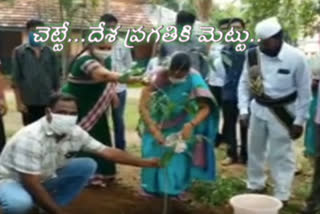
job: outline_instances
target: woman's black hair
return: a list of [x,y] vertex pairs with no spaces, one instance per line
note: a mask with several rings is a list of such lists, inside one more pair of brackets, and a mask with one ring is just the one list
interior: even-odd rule
[[170,71],[179,71],[183,70],[184,71],[188,71],[191,67],[191,60],[188,54],[184,53],[176,53],[172,58],[170,66]]

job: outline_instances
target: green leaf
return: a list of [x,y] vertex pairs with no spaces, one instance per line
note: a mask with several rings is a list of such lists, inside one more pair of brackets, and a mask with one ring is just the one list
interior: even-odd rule
[[128,82],[129,78],[130,78],[130,74],[128,73],[124,73],[126,74],[121,75],[119,79],[120,84],[121,83],[125,83]]
[[219,179],[215,182],[194,182],[193,186],[191,191],[196,201],[204,203],[208,205],[216,206],[220,206],[225,204],[228,203],[229,199],[234,196],[240,194],[244,193],[246,190],[246,182],[243,180],[239,178],[233,177],[229,177],[227,178],[221,178]]
[[170,163],[175,154],[174,149],[170,148],[169,150],[165,152],[163,156],[161,157],[160,161],[160,165],[163,167],[167,167]]

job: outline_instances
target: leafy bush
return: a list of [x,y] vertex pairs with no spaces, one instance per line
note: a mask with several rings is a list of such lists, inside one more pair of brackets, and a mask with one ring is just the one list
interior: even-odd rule
[[191,192],[194,198],[197,202],[203,203],[207,205],[216,206],[221,206],[226,204],[229,200],[232,197],[239,194],[245,193],[246,189],[246,183],[242,180],[239,178],[234,177],[231,177],[227,178],[221,178],[219,179],[215,182],[194,182]]

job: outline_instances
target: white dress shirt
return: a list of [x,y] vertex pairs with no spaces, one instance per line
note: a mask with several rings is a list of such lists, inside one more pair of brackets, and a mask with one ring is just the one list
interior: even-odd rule
[[[270,57],[259,51],[261,62],[261,70],[263,78],[264,93],[274,99],[286,96],[296,91],[298,94],[297,100],[292,104],[288,105],[288,110],[295,115],[294,125],[303,125],[308,116],[309,105],[311,100],[311,72],[307,62],[307,60],[303,52],[292,46],[284,42],[283,45],[277,57]],[[248,63],[246,59],[243,72],[241,76],[238,91],[239,102],[238,106],[241,114],[248,114],[248,108],[251,101],[251,113],[260,118],[266,120],[272,116],[268,108],[259,104],[254,100],[250,101],[250,95],[248,71]],[[283,72],[279,72],[279,69],[285,69],[289,71],[288,73]]]
[[222,57],[220,56],[219,58],[215,59],[214,64],[215,71],[211,70],[209,74],[208,83],[211,86],[223,87],[225,83],[225,79],[226,75],[225,68],[222,61]]
[[144,75],[149,76],[151,76],[156,70],[156,68],[160,66],[160,62],[159,57],[154,57],[151,59],[150,60],[146,68],[146,70],[144,74]]
[[221,43],[213,43],[215,44],[211,45],[209,52],[209,55],[215,59],[220,58],[222,49],[223,49],[225,45]]
[[[123,40],[119,38],[115,45],[114,44],[114,48],[112,51],[112,70],[116,72],[123,73],[124,73],[128,72],[132,65],[132,58],[130,49],[126,48],[123,44]],[[126,84],[122,84],[118,83],[116,88],[116,92],[119,93],[120,93],[126,90],[127,88]]]

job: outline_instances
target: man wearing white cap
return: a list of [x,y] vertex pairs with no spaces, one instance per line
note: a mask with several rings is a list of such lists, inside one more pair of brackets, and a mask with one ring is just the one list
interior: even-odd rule
[[306,58],[302,52],[283,41],[283,33],[282,28],[277,19],[273,17],[262,21],[258,23],[255,30],[257,37],[261,39],[258,47],[249,50],[246,59],[238,90],[239,96],[239,101],[238,105],[243,122],[248,121],[248,110],[250,105],[251,112],[249,136],[248,161],[248,188],[251,192],[260,193],[265,189],[266,176],[264,170],[266,155],[266,151],[268,146],[268,158],[272,177],[275,182],[274,196],[284,202],[289,200],[291,192],[291,185],[294,178],[295,170],[295,154],[292,141],[300,138],[303,132],[303,127],[308,115],[308,109],[311,97],[311,73],[308,67]]

